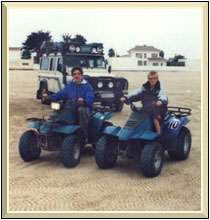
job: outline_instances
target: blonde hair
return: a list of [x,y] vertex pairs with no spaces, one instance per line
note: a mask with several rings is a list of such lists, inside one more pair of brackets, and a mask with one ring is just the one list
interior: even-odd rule
[[157,75],[158,78],[158,74],[157,71],[150,71],[147,76],[149,77],[150,76]]

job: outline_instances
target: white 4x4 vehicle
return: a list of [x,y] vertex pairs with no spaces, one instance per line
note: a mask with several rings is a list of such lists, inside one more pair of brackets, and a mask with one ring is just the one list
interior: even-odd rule
[[123,104],[120,100],[120,96],[121,97],[128,92],[128,82],[125,78],[121,77],[117,77],[107,72],[103,54],[103,46],[101,43],[97,43],[87,44],[82,46],[77,43],[54,43],[44,42],[42,45],[41,50],[40,69],[38,75],[38,82],[37,99],[41,99],[41,104],[49,104],[49,101],[42,97],[42,93],[55,93],[62,89],[68,82],[72,80],[71,71],[72,67],[79,66],[83,68],[84,76],[89,82],[92,86],[95,92],[95,99],[94,104],[99,105],[110,108],[111,110],[120,112],[123,108]]

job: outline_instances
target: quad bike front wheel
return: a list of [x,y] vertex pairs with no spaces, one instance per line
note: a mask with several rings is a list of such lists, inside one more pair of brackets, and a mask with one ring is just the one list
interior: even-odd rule
[[29,162],[39,158],[41,151],[41,150],[37,145],[37,136],[35,131],[33,130],[29,130],[25,132],[24,132],[21,137],[19,141],[19,153],[21,157],[25,162]]
[[82,149],[82,144],[81,140],[78,136],[78,135],[73,134],[75,135],[68,135],[64,140],[61,149],[61,160],[64,166],[68,168],[72,168],[78,165],[80,161]]
[[176,142],[175,150],[174,151],[170,150],[168,152],[169,155],[172,159],[177,160],[184,160],[188,158],[191,148],[191,134],[189,129],[183,126],[180,131],[177,137]]
[[103,169],[108,169],[113,167],[117,160],[118,152],[117,143],[117,139],[111,136],[105,135],[101,137],[97,143],[95,151],[95,159],[98,166]]
[[159,175],[162,169],[163,164],[163,160],[164,154],[163,148],[161,144],[157,142],[149,142],[151,143],[147,143],[144,147],[141,154],[141,161],[140,166],[141,164],[141,169],[145,177],[154,177]]

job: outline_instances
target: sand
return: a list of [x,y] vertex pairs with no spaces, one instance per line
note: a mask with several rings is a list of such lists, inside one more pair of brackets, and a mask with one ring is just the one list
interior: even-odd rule
[[[49,105],[43,105],[36,99],[37,81],[37,71],[9,71],[9,90],[9,211],[197,211],[201,210],[201,103],[200,72],[160,72],[160,79],[164,86],[169,96],[169,105],[174,106],[188,107],[192,109],[191,122],[187,125],[192,134],[192,148],[189,158],[185,161],[179,162],[173,161],[168,157],[167,152],[165,154],[164,163],[161,175],[155,178],[145,178],[139,168],[139,161],[131,159],[123,159],[119,158],[115,166],[109,170],[103,170],[99,169],[95,162],[94,155],[94,150],[90,147],[86,148],[79,165],[75,168],[71,169],[64,168],[60,160],[60,156],[59,152],[50,152],[42,151],[40,159],[32,162],[26,163],[20,158],[18,151],[18,145],[19,139],[22,133],[27,130],[27,123],[23,120],[30,117],[41,117],[45,114],[49,114],[51,111]],[[139,87],[146,79],[146,72],[120,72],[112,72],[118,76],[122,75],[128,79],[130,91]],[[125,106],[121,113],[115,113],[115,116],[110,120],[116,125],[123,126],[131,112],[129,106]]]

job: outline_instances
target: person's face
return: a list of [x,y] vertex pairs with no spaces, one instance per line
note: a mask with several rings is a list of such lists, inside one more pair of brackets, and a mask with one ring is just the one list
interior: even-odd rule
[[72,75],[72,76],[75,81],[75,83],[80,83],[82,80],[82,75],[80,71],[79,70],[75,70]]
[[155,86],[158,80],[158,75],[156,74],[154,75],[150,75],[148,76],[148,80],[151,86]]

